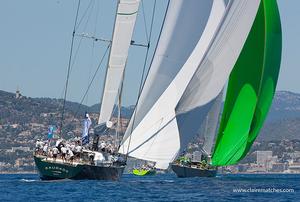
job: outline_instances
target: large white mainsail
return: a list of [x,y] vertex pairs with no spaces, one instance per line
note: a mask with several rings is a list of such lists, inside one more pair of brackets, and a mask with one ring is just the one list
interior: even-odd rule
[[[177,33],[184,33],[183,39],[180,35],[173,40],[160,40],[152,63],[151,68],[142,93],[136,114],[136,120],[138,125],[134,127],[132,134],[132,138],[128,137],[132,125],[129,126],[119,152],[126,153],[130,139],[129,155],[138,158],[157,162],[156,168],[167,168],[169,163],[176,157],[180,144],[177,125],[175,115],[175,108],[186,87],[197,68],[211,41],[225,12],[225,6],[223,0],[209,1],[186,0],[184,1],[171,1],[165,21],[165,26],[171,30],[164,29],[161,38],[165,35],[166,39],[171,31]],[[195,43],[189,43],[189,34],[193,36],[195,28],[198,33]],[[185,21],[172,17],[177,15],[186,17]],[[168,54],[172,51],[167,48],[171,47],[176,50],[175,54]],[[189,44],[189,48],[182,49],[180,45]],[[188,25],[192,26],[187,30],[181,28]],[[154,93],[152,88],[159,88]],[[157,64],[153,61],[160,60]],[[186,43],[180,43],[182,39]],[[142,101],[150,98],[150,101]],[[154,101],[152,95],[156,96]],[[185,55],[186,51],[190,55]],[[168,82],[163,82],[165,78]],[[183,51],[184,58],[181,56]],[[168,77],[169,73],[173,76]],[[178,62],[177,58],[181,58]]]
[[128,54],[128,50],[130,45],[135,24],[140,0],[118,0],[117,11],[114,28],[111,47],[109,57],[107,70],[102,98],[101,106],[100,115],[98,122],[100,124],[107,122],[111,117],[113,109],[123,77],[124,69],[126,65]]
[[[205,118],[212,105],[213,101],[221,91],[238,57],[250,30],[257,12],[260,0],[240,0],[229,2],[224,17],[224,1],[214,1],[210,17],[207,26],[194,50],[174,79],[132,133],[129,151],[130,156],[156,162],[156,167],[164,169],[168,167],[170,162],[175,159],[179,151],[180,147],[185,147],[184,143],[188,142],[189,135],[185,136],[188,130],[186,119],[193,117],[198,117],[197,126],[193,127],[193,131],[199,127]],[[123,145],[128,146],[129,140],[127,137]],[[197,5],[195,9],[200,7]],[[120,152],[123,152],[121,147]],[[177,121],[177,114],[179,119]],[[214,36],[216,30],[216,35]]]

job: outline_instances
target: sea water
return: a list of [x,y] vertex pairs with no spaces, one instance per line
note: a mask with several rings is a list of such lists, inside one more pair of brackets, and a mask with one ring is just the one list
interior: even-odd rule
[[226,201],[230,200],[241,201],[300,201],[300,175],[292,175],[262,174],[254,175],[250,174],[240,175],[219,175],[214,178],[178,178],[174,175],[170,174],[138,177],[124,174],[121,180],[116,182],[91,180],[81,180],[77,181],[71,180],[47,181],[41,181],[37,174],[0,174],[0,201],[52,201],[56,202],[61,201],[115,201],[119,202],[124,201],[218,201]]

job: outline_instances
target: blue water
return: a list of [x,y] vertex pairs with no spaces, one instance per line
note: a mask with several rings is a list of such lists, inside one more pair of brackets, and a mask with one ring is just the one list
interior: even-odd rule
[[[68,180],[58,181],[40,181],[37,174],[2,174],[0,177],[0,201],[56,201],[54,202],[63,201],[127,201],[226,201],[230,200],[241,201],[253,201],[254,199],[258,201],[300,201],[300,175],[221,175],[214,178],[178,178],[174,175],[161,175],[142,177],[138,177],[131,175],[124,175],[120,181],[116,182],[87,180],[77,181]],[[232,190],[241,188],[248,189],[256,189],[260,188],[265,189],[294,189],[293,193],[289,192],[281,193],[276,192],[270,193],[263,192],[257,193],[236,193]]]

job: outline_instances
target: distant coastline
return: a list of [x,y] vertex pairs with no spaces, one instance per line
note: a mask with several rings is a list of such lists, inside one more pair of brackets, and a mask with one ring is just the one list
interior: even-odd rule
[[[300,175],[300,173],[292,173],[276,172],[259,172],[255,173],[243,172],[240,172],[236,173],[218,173],[218,175]],[[38,174],[38,172],[36,171],[28,171],[12,172],[6,171],[8,172],[0,172],[0,176],[2,174]],[[132,174],[130,173],[123,173],[126,174]]]
[[38,174],[38,172],[36,171],[23,171],[15,172],[5,171],[1,171],[0,174]]
[[245,172],[240,172],[236,173],[220,173],[220,175],[300,175],[300,173],[293,173],[277,172],[259,172],[255,173]]

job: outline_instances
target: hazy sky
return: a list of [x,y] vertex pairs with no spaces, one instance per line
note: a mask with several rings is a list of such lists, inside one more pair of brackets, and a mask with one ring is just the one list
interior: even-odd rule
[[[13,92],[19,87],[23,95],[34,97],[50,97],[61,98],[65,81],[73,25],[77,1],[63,0],[50,0],[46,1],[36,0],[0,0],[0,90]],[[287,90],[300,93],[300,56],[299,52],[300,42],[300,28],[299,24],[300,14],[300,0],[278,0],[282,24],[283,40],[283,50],[281,68],[277,90]],[[79,43],[80,47],[71,74],[68,96],[68,100],[79,102],[85,91],[90,80],[93,75],[106,48],[107,44],[93,41],[89,39],[83,39],[80,44],[80,37],[76,37],[75,54]],[[88,33],[103,38],[110,39],[113,24],[116,1],[106,0],[82,0],[79,18],[83,17],[76,33]],[[126,74],[123,102],[125,106],[135,103],[146,48],[134,47],[130,51]],[[84,104],[90,105],[99,102],[102,90],[103,79],[107,62],[105,59],[98,73],[92,87]],[[159,0],[157,6],[154,24],[151,53],[153,52],[165,7],[167,1]],[[140,11],[133,39],[137,42],[146,43],[145,27],[143,21],[143,16]],[[149,32],[151,11],[153,0],[144,0],[148,32]],[[85,9],[88,9],[85,16]]]

